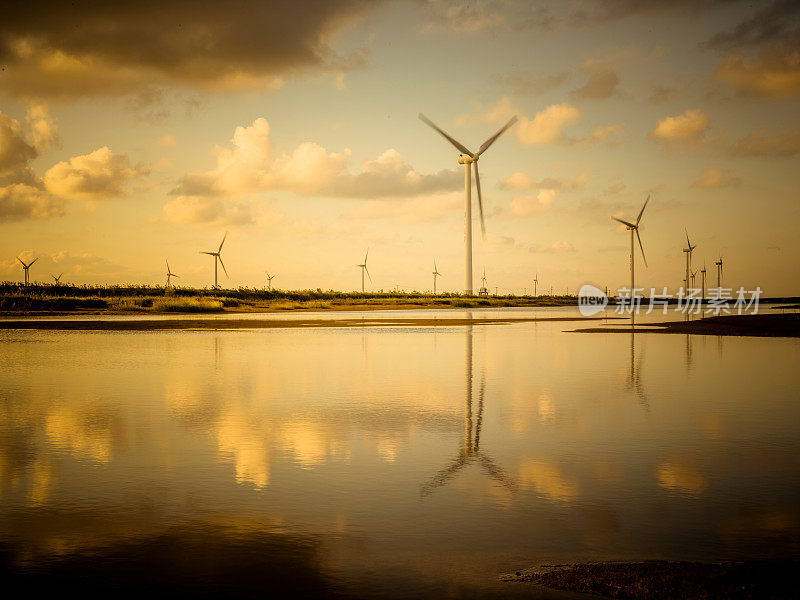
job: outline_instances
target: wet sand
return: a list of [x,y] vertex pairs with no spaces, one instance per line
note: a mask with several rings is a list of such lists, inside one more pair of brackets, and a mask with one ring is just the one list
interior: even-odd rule
[[384,318],[358,317],[323,319],[316,318],[302,319],[241,319],[220,317],[208,318],[158,319],[112,319],[80,320],[0,319],[0,329],[106,331],[206,330],[259,329],[287,328],[362,327],[451,327],[471,325],[486,325],[552,321],[577,322],[603,320],[605,317],[568,317],[488,317],[474,318],[420,317],[404,318],[400,317]]
[[785,560],[708,563],[661,561],[591,563],[550,566],[502,576],[506,582],[527,582],[557,590],[592,594],[607,598],[637,600],[683,598],[696,600],[709,599],[730,599],[734,598],[788,600],[800,597],[800,583],[796,576],[800,563],[796,560]]
[[[638,334],[646,333],[708,335],[725,336],[791,337],[800,337],[800,314],[794,313],[781,314],[729,315],[712,317],[690,321],[679,321],[638,325],[633,331]],[[632,333],[631,326],[626,327],[588,328],[574,330],[579,333]]]

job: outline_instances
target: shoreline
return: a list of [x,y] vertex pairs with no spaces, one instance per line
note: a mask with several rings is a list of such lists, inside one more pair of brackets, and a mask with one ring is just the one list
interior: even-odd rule
[[765,337],[800,337],[800,313],[782,313],[780,314],[734,315],[724,315],[689,321],[680,321],[653,323],[632,327],[587,328],[574,330],[573,333],[628,333],[643,334],[647,333],[664,334],[680,334],[726,336]]

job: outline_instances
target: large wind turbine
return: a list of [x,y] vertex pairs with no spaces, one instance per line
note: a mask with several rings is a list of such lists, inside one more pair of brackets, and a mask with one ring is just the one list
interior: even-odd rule
[[717,288],[721,288],[722,275],[723,269],[723,259],[721,254],[719,260],[714,263],[717,267]]
[[688,295],[689,284],[691,269],[691,257],[693,250],[697,247],[692,245],[689,239],[688,232],[689,231],[685,230],[687,242],[687,248],[684,248],[683,251],[686,255],[686,266],[685,289]]
[[38,257],[33,259],[30,263],[27,264],[24,262],[17,256],[17,260],[22,264],[24,272],[24,285],[29,285],[29,269],[38,259]]
[[220,245],[216,252],[200,252],[200,253],[213,256],[214,257],[215,273],[215,277],[214,288],[218,288],[218,277],[217,260],[222,267],[227,277],[229,276],[220,255],[222,247],[227,236],[227,232],[226,232]]
[[434,271],[432,272],[433,278],[433,292],[435,296],[437,293],[437,277],[442,275],[438,272],[438,268],[436,264],[436,261],[434,259]]
[[647,267],[647,263],[639,233],[639,224],[645,209],[649,201],[650,196],[648,196],[634,224],[612,216],[613,219],[625,225],[627,229],[631,231],[630,265],[631,271],[631,298],[633,303],[634,288],[634,268],[635,264],[634,255],[634,232],[638,241],[645,265]]
[[367,267],[367,261],[369,248],[365,255],[364,263],[356,265],[357,267],[361,268],[362,289],[362,293],[364,293],[365,289],[364,275],[365,271],[369,279],[372,284],[372,280]]
[[270,275],[268,271],[266,273],[268,281],[268,290],[271,290],[271,281],[277,276],[275,275]]
[[485,227],[478,164],[479,157],[510,127],[517,121],[517,116],[513,117],[499,130],[482,144],[477,152],[472,152],[437,126],[420,112],[419,118],[443,136],[459,151],[458,163],[465,165],[465,277],[465,293],[471,295],[473,291],[472,282],[472,224],[471,201],[471,166],[474,162],[475,170],[475,177],[482,234],[485,239]]
[[165,286],[165,290],[169,287],[170,283],[171,277],[179,277],[179,276],[173,273],[172,273],[167,260],[165,260],[167,268],[166,278],[167,276],[167,278]]

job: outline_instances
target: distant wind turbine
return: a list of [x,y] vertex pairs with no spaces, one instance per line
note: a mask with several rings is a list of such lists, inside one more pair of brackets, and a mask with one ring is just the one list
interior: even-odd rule
[[696,270],[692,272],[690,276],[691,278],[691,289],[694,289],[695,287],[695,280],[697,273],[697,271]]
[[230,277],[229,276],[220,255],[223,245],[227,236],[227,232],[226,232],[220,245],[216,252],[205,252],[201,251],[200,253],[212,256],[214,257],[215,274],[214,285],[214,289],[218,288],[218,275],[217,260],[222,267],[225,273],[226,277]]
[[634,232],[638,241],[645,265],[647,267],[647,263],[639,233],[639,225],[644,211],[649,201],[650,197],[649,194],[634,224],[612,216],[613,219],[623,224],[631,233],[630,263],[631,273],[631,297],[633,297],[635,286],[634,272],[635,268],[634,243]]
[[533,281],[534,285],[534,297],[537,296],[538,275],[538,271]]
[[265,273],[267,274],[268,284],[268,290],[271,290],[271,281],[277,276],[275,275],[270,275],[268,271]]
[[471,201],[471,164],[475,165],[475,177],[482,235],[485,240],[485,227],[478,164],[479,158],[501,135],[517,121],[517,116],[513,117],[499,130],[481,145],[478,151],[474,153],[437,126],[420,112],[419,118],[439,133],[460,151],[457,163],[465,165],[465,282],[465,293],[471,295],[473,291],[472,280],[472,224]]
[[721,288],[721,284],[723,271],[723,259],[721,254],[719,260],[714,263],[717,267],[717,288]]
[[367,267],[367,263],[369,248],[365,255],[364,263],[356,265],[357,267],[361,268],[362,290],[362,294],[365,290],[364,274],[366,271],[367,276],[372,284],[372,280]]
[[51,274],[51,276],[54,280],[54,285],[60,285],[60,278],[62,277],[63,273],[63,272],[57,276]]
[[687,243],[687,247],[682,250],[686,255],[686,267],[685,288],[688,294],[690,276],[691,270],[691,256],[693,251],[696,247],[696,245],[692,245],[689,239],[688,232],[689,231],[685,230]]
[[701,297],[701,301],[705,299],[706,278],[706,274],[707,272],[705,262],[703,266],[704,267],[700,270],[701,276],[702,286]]
[[438,272],[438,268],[436,264],[436,261],[434,259],[434,271],[432,272],[433,278],[433,292],[435,296],[437,293],[437,277],[442,275]]
[[29,285],[29,269],[38,259],[38,257],[33,259],[30,263],[27,264],[24,262],[17,256],[17,260],[22,264],[24,272],[24,285]]
[[179,276],[171,272],[171,270],[169,266],[168,261],[165,260],[167,268],[167,274],[166,272],[167,281],[166,279],[165,289],[169,287],[171,278],[174,277],[179,277]]

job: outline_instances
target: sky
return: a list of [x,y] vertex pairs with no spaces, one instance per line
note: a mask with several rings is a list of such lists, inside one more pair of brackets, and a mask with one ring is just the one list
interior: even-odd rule
[[482,239],[473,188],[473,277],[476,290],[485,269],[487,288],[504,293],[531,293],[538,273],[538,292],[565,293],[588,283],[613,290],[629,284],[629,233],[611,218],[634,219],[649,195],[640,230],[648,265],[636,249],[637,286],[676,292],[684,280],[686,231],[695,245],[693,269],[707,265],[709,286],[716,286],[716,259],[724,257],[724,287],[762,288],[767,296],[800,295],[800,102],[800,3],[793,0],[752,2],[704,0],[428,1],[160,2],[10,2],[0,28],[0,280],[23,281],[20,259],[33,260],[30,279],[88,284],[165,284],[167,260],[180,285],[201,287],[213,285],[213,258],[199,252],[216,250],[225,233],[223,286],[265,288],[267,270],[278,289],[360,289],[360,264],[369,248],[367,290],[432,290],[434,260],[440,273],[438,290],[464,291],[464,174],[456,148],[417,118],[420,112],[473,151],[516,114],[519,120],[482,155],[479,163],[487,234]]

